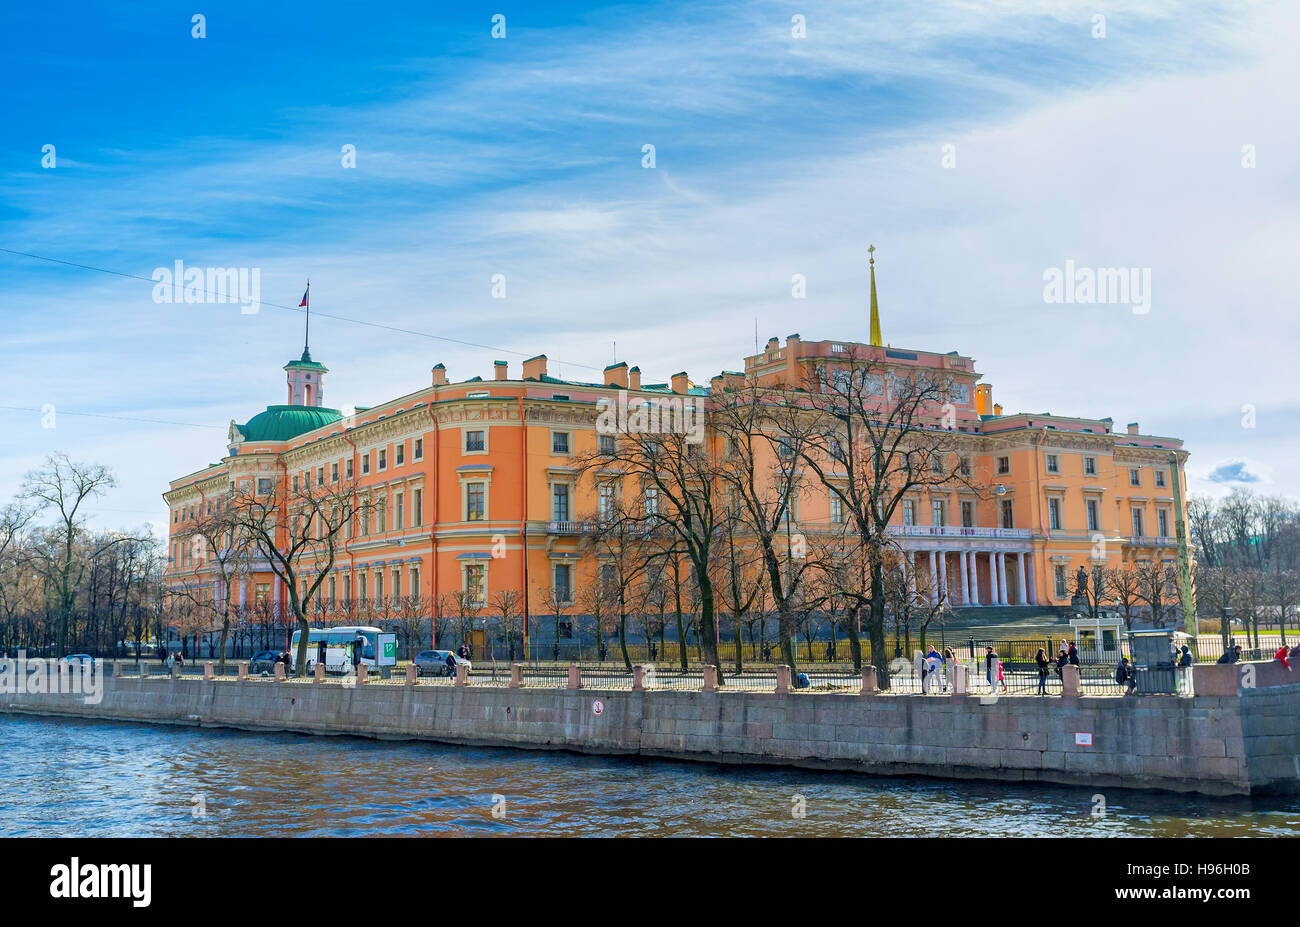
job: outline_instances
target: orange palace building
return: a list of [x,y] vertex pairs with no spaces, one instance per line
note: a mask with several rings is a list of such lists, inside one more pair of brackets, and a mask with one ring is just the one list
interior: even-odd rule
[[[203,598],[224,596],[201,549],[186,540],[191,521],[239,483],[246,490],[291,476],[328,483],[355,479],[363,496],[377,504],[369,523],[349,532],[322,591],[328,602],[418,595],[431,602],[460,589],[486,604],[504,587],[528,594],[528,615],[546,614],[552,588],[575,598],[578,584],[594,580],[594,567],[581,554],[582,523],[597,511],[596,489],[578,478],[577,457],[597,451],[597,400],[626,392],[629,399],[708,395],[739,373],[723,372],[704,387],[679,372],[667,383],[642,383],[640,370],[620,362],[605,369],[603,382],[574,382],[549,376],[545,354],[528,359],[512,374],[506,362],[495,361],[492,378],[450,382],[441,363],[425,387],[347,417],[324,405],[325,368],[305,352],[287,365],[287,400],[231,427],[222,461],[172,481],[164,497],[170,511],[169,582],[204,589]],[[905,504],[894,530],[918,571],[936,579],[954,606],[1069,606],[1077,568],[1176,558],[1172,479],[1184,479],[1181,440],[1140,433],[1137,423],[1116,434],[1111,421],[1038,413],[1005,414],[968,357],[836,341],[805,342],[791,334],[783,345],[773,337],[762,352],[744,359],[744,375],[764,383],[801,382],[805,369],[852,354],[878,366],[939,370],[960,384],[955,427],[982,491],[955,488],[919,493]],[[842,517],[823,490],[809,484],[793,506],[797,531],[828,530]],[[288,600],[273,573],[254,564],[232,597],[245,609],[258,600],[278,606]]]

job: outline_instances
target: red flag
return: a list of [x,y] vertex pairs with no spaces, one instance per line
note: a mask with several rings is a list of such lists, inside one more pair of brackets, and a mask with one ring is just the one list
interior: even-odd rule
[[300,303],[300,307],[304,307],[308,305],[309,285],[305,291]]

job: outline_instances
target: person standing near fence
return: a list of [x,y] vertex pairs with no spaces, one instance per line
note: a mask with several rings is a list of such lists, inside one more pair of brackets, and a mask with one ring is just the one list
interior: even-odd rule
[[1039,648],[1035,657],[1038,673],[1038,695],[1046,696],[1046,684],[1049,668],[1052,664],[1046,655],[1044,648]]
[[944,674],[944,680],[943,691],[947,692],[955,676],[956,666],[956,662],[955,655],[951,648],[945,647],[942,654]]
[[1136,679],[1128,657],[1122,657],[1120,662],[1117,666],[1115,677],[1117,684],[1127,687],[1122,695],[1126,696],[1134,694],[1136,686]]
[[990,691],[996,691],[995,672],[1000,674],[1000,661],[997,654],[991,646],[986,647],[985,662],[986,666],[985,669],[986,680],[989,686]]

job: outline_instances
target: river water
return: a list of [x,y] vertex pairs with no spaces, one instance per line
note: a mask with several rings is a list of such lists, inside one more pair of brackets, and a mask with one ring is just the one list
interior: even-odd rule
[[[0,716],[0,836],[578,835],[1003,836],[1287,836],[1300,832],[1300,800],[1213,799],[1120,790],[993,784],[715,765],[307,735],[269,734],[155,725]],[[1104,815],[1093,815],[1099,790],[1105,803]]]

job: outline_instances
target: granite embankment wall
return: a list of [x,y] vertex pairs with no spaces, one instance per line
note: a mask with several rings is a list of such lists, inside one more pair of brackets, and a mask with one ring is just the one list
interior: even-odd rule
[[87,705],[82,695],[0,695],[0,710],[18,713],[445,742],[741,764],[768,764],[872,773],[1171,790],[1221,795],[1300,789],[1300,685],[1240,689],[1229,666],[1204,676],[1205,687],[1219,693],[1194,697],[1067,698],[857,695],[798,692],[788,693],[532,689],[480,686],[281,683],[265,679],[233,680],[105,678],[102,702]]

